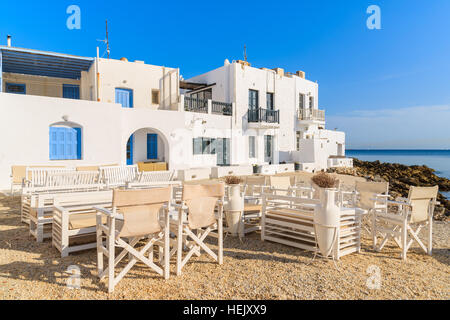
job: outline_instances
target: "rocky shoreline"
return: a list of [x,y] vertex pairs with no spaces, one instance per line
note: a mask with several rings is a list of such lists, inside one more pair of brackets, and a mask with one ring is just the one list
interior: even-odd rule
[[445,198],[441,193],[450,191],[450,180],[436,175],[435,170],[424,165],[420,166],[415,165],[410,166],[394,163],[383,163],[379,161],[364,161],[354,158],[353,162],[354,168],[335,168],[330,171],[335,173],[363,177],[370,181],[380,181],[384,180],[389,182],[390,195],[394,199],[399,196],[404,197],[408,196],[409,186],[431,186],[438,185],[440,192],[438,196],[438,200],[441,204],[435,211],[434,218],[437,220],[446,221],[450,220],[450,201]]

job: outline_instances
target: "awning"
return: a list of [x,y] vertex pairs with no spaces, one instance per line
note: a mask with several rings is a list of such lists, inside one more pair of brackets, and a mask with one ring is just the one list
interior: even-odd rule
[[197,83],[184,81],[180,81],[180,89],[192,90],[196,90],[195,91],[211,87],[215,85],[215,83],[211,84],[201,83]]
[[0,70],[4,72],[23,74],[53,77],[73,79],[81,79],[81,71],[88,71],[95,58],[77,56],[43,51],[19,48],[3,46],[0,46],[1,61]]

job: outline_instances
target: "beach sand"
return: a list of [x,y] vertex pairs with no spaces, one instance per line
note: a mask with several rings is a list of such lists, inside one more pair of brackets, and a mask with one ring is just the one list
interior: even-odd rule
[[[134,267],[116,287],[114,293],[108,295],[104,280],[99,283],[96,273],[96,250],[90,250],[72,254],[64,259],[48,240],[39,244],[29,235],[28,226],[20,222],[20,198],[0,195],[0,299],[446,299],[450,299],[450,225],[445,222],[435,222],[433,226],[433,256],[427,256],[415,243],[408,253],[406,263],[400,259],[400,249],[391,241],[381,253],[374,252],[367,236],[362,237],[362,253],[347,255],[339,260],[337,270],[332,261],[317,258],[311,263],[312,253],[283,245],[260,240],[258,233],[254,233],[245,238],[242,243],[236,238],[227,235],[224,241],[224,264],[219,266],[205,255],[191,259],[183,269],[183,275],[177,277],[174,272],[176,266],[171,262],[171,277],[167,281],[141,264]],[[71,266],[76,266],[81,270],[80,289],[71,289],[66,286],[69,276],[67,269]],[[371,275],[367,270],[371,265],[380,270],[380,289],[370,289],[367,285]],[[356,177],[343,176],[343,183],[350,186]],[[302,173],[301,176],[307,178],[312,175]]]

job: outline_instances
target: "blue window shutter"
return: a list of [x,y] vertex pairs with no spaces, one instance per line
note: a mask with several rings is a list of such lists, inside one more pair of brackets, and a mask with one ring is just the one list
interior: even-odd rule
[[133,91],[129,89],[116,88],[115,91],[115,102],[121,104],[123,108],[133,108]]
[[56,160],[57,158],[57,131],[55,127],[50,127],[49,136],[49,156],[50,160]]
[[157,134],[147,134],[147,159],[157,159],[158,157],[158,147]]
[[76,155],[75,159],[81,159],[81,128],[74,128],[76,132]]

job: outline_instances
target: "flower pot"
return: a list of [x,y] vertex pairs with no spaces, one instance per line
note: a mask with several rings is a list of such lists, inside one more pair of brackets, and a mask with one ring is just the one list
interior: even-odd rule
[[294,163],[294,169],[295,171],[299,171],[300,169],[300,163],[296,163],[298,162]]
[[228,231],[232,234],[237,234],[239,231],[241,217],[244,207],[244,198],[240,190],[240,184],[234,185],[228,185],[228,202],[225,208],[225,216],[227,223],[228,227]]
[[317,241],[320,253],[325,257],[328,257],[332,252],[335,243],[340,221],[340,209],[335,203],[336,189],[326,189],[320,188],[318,189],[320,204],[315,207],[314,212],[314,219]]
[[254,167],[253,165],[253,172],[254,174],[258,174],[261,173],[262,168],[263,167],[259,165],[255,165]]

